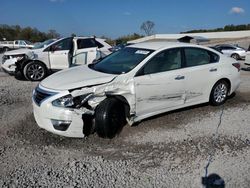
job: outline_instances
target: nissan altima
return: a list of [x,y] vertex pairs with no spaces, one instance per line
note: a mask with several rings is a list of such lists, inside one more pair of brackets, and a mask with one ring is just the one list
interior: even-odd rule
[[110,138],[114,137],[127,122],[130,125],[152,116],[185,107],[208,102],[212,105],[218,106],[226,102],[227,98],[240,86],[240,65],[235,59],[227,57],[219,52],[210,48],[204,47],[197,45],[182,43],[154,42],[146,42],[128,46],[116,52],[93,64],[76,67],[61,71],[54,74],[42,81],[33,92],[33,105],[35,120],[40,127],[56,134],[69,137],[83,137],[95,131],[100,137]]

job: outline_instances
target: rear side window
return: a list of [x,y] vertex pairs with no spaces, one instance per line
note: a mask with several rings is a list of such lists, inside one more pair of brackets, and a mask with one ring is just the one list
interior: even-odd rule
[[98,48],[100,48],[104,47],[104,45],[97,41],[95,41]]
[[77,42],[77,48],[80,49],[88,48],[97,47],[97,45],[94,39],[78,39]]
[[208,52],[210,56],[210,63],[214,63],[219,62],[219,58],[220,60],[219,55],[217,55],[217,54],[210,51],[208,51]]
[[234,50],[237,49],[231,46],[222,46],[221,49],[224,50]]
[[198,48],[184,48],[185,56],[186,67],[189,67],[203,65],[211,63],[214,63],[219,61],[219,56],[216,54],[207,50]]

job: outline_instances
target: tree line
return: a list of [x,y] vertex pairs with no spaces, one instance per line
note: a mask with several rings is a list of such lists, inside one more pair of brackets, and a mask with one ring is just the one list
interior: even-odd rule
[[50,29],[52,30],[48,30],[48,32],[42,32],[37,29],[38,28],[24,27],[22,28],[21,26],[17,25],[10,26],[5,24],[1,24],[0,27],[0,40],[4,40],[3,39],[11,41],[14,40],[18,40],[18,39],[31,41],[32,42],[39,42],[44,41],[48,39],[55,38],[59,38],[60,36],[60,34],[55,31],[57,30]]
[[[4,37],[7,40],[15,40],[19,39],[28,40],[32,42],[39,42],[44,41],[51,38],[59,38],[60,34],[55,30],[49,30],[46,32],[42,32],[40,31],[36,28],[26,27],[22,27],[18,25],[11,26],[4,24],[0,25],[0,40],[3,40]],[[113,39],[103,36],[100,38],[105,38],[109,44],[114,45],[125,43],[128,41],[137,39],[142,37],[147,36],[154,34],[154,29],[155,23],[152,21],[144,21],[140,27],[141,31],[145,33],[145,35],[143,35],[136,33],[131,34],[122,36],[115,39]],[[250,30],[250,24],[244,24],[240,25],[227,25],[221,28],[211,29],[203,29],[193,30],[182,32],[180,33],[189,33],[210,32],[232,31],[235,31]],[[72,36],[77,36],[74,34],[72,34]]]
[[230,31],[239,31],[250,30],[250,24],[246,24],[236,25],[230,24],[232,25],[227,25],[222,28],[210,29],[204,29],[192,30],[184,32],[181,32],[182,34],[187,33],[196,33],[211,32],[215,32]]

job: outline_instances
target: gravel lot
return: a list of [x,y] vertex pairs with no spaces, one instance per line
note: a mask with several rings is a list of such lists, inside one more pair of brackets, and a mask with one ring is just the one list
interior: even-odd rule
[[[111,140],[98,138],[96,134],[84,139],[73,139],[56,136],[39,128],[33,119],[31,101],[32,89],[38,84],[19,80],[0,72],[0,187],[202,187],[201,178],[205,173],[205,167],[211,155],[213,160],[208,168],[208,174],[215,173],[223,178],[227,187],[242,187],[248,188],[250,184],[250,113],[250,72],[242,72],[242,83],[235,97],[229,99],[223,107],[213,107],[206,104],[180,110],[148,119],[133,127],[126,126],[118,137]],[[218,142],[213,142],[216,138],[216,130],[221,116],[222,121],[218,130],[219,134]]]

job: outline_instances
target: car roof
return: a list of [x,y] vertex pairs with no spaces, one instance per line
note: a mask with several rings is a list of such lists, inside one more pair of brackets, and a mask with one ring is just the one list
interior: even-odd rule
[[130,49],[130,47],[133,48],[138,48],[154,50],[159,50],[163,48],[167,48],[180,47],[195,47],[204,48],[198,45],[188,43],[176,42],[157,41],[153,41],[151,42],[145,42],[133,44],[128,46]]
[[216,47],[238,47],[238,46],[231,44],[218,44],[220,45],[216,45]]

